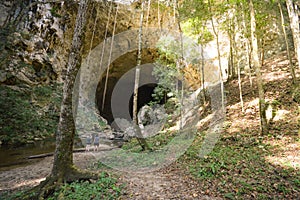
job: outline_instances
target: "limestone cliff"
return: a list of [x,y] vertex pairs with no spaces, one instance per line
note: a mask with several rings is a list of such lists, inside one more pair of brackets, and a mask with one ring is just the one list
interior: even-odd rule
[[[69,49],[73,34],[73,30],[78,7],[78,1],[60,1],[28,0],[24,1],[18,0],[8,0],[0,2],[0,53],[0,85],[1,89],[0,93],[2,101],[0,101],[1,118],[0,127],[0,141],[5,144],[37,140],[54,134],[56,125],[58,119],[59,105],[61,93],[61,84],[63,80]],[[103,41],[107,29],[107,39],[113,35],[114,22],[116,26],[115,34],[134,28],[138,28],[140,8],[139,4],[118,4],[107,1],[93,1],[89,6],[89,10],[87,18],[87,28],[84,45],[83,56],[85,58],[91,50]],[[148,22],[149,26],[157,26],[157,12],[155,8],[152,8],[148,18]],[[161,11],[159,19],[161,25],[167,26],[168,20],[166,20],[169,14],[165,11]],[[130,62],[135,62],[134,55]],[[112,76],[120,76],[113,73]]]

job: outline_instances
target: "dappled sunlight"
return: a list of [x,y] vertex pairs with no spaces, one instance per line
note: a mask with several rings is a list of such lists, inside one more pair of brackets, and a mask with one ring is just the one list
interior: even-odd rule
[[39,178],[35,179],[25,180],[19,183],[14,183],[11,187],[11,189],[16,189],[22,187],[28,187],[33,185],[37,185],[41,182],[45,180],[47,178]]
[[258,104],[259,100],[260,99],[256,98],[255,99],[247,103],[246,102],[247,107],[253,108],[254,107],[258,107]]
[[283,109],[277,109],[276,106],[269,105],[266,111],[266,117],[268,121],[268,122],[273,121],[273,122],[276,121],[282,120],[286,119],[287,115],[291,112],[290,111]]
[[258,98],[255,98],[247,102],[244,102],[244,114],[242,111],[241,107],[241,103],[239,102],[232,105],[227,106],[227,109],[229,114],[229,118],[227,120],[231,122],[230,123],[229,125],[225,125],[227,132],[231,134],[234,133],[241,133],[245,131],[247,129],[251,127],[253,128],[258,126],[259,125],[258,112]]
[[287,144],[283,144],[289,140],[289,138],[284,138],[281,140],[274,141],[272,142],[267,142],[271,145],[278,148],[279,146],[278,152],[273,155],[266,156],[265,159],[272,164],[280,166],[284,168],[285,167],[290,167],[294,169],[300,169],[300,146],[299,142]]
[[287,114],[291,113],[289,112],[291,111],[283,110],[277,110],[276,113],[275,118],[274,116],[273,121],[278,121],[286,118]]
[[201,129],[202,128],[206,126],[204,125],[209,125],[207,124],[213,120],[214,114],[209,114],[209,115],[202,119],[203,120],[198,121],[197,126],[196,124],[197,129]]
[[290,73],[285,73],[276,71],[274,72],[267,73],[263,76],[263,80],[268,82],[269,81],[276,81],[283,80],[288,78],[292,78],[291,77]]

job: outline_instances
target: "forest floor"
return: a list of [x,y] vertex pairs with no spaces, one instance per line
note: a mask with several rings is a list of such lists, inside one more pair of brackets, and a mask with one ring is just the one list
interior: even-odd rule
[[[224,85],[227,93],[226,118],[224,125],[224,132],[212,152],[203,159],[197,158],[197,153],[203,139],[201,135],[197,136],[193,144],[181,158],[166,168],[154,172],[141,174],[116,172],[106,168],[95,169],[93,156],[86,153],[74,153],[74,161],[79,167],[97,170],[105,170],[117,178],[120,184],[125,184],[120,199],[245,199],[297,199],[300,195],[300,142],[299,138],[300,118],[300,110],[299,105],[292,97],[291,79],[288,68],[288,61],[283,53],[267,60],[263,68],[263,77],[265,84],[266,99],[274,109],[270,116],[270,130],[268,135],[260,136],[257,90],[254,77],[252,87],[248,76],[242,76],[242,83],[244,106],[244,112],[241,111],[241,106],[237,80],[230,81]],[[0,196],[5,191],[14,191],[34,186],[44,179],[50,172],[52,165],[53,157],[47,157],[24,167],[15,168],[8,171],[0,171]]]
[[[197,181],[192,179],[192,177],[175,166],[171,166],[158,171],[147,173],[124,173],[113,171],[110,169],[106,169],[107,172],[118,178],[118,182],[121,184],[126,184],[124,190],[120,199],[208,199],[220,199],[218,198],[213,198],[203,194],[202,190],[200,189]],[[0,172],[0,200],[1,198],[1,193],[8,191],[12,191],[12,192],[26,189],[34,186],[41,182],[50,173],[53,161],[53,157],[48,157],[42,159],[27,166],[17,168],[7,171]],[[102,170],[96,170],[93,166],[95,163],[95,159],[93,155],[88,153],[74,153],[74,161],[77,166],[84,169],[89,169],[101,172]]]

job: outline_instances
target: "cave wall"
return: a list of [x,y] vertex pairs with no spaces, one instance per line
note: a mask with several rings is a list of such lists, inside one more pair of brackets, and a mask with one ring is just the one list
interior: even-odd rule
[[[0,72],[1,76],[0,83],[7,84],[12,84],[23,83],[31,85],[53,82],[62,82],[66,66],[67,59],[73,35],[73,31],[78,7],[78,1],[63,1],[60,3],[37,3],[40,1],[28,0],[24,1],[16,0],[4,0],[0,4],[1,51],[2,49]],[[89,7],[87,24],[87,28],[83,50],[83,57],[87,56],[89,51],[101,43],[104,39],[107,21],[109,20],[107,38],[111,37],[113,32],[114,18],[117,10],[116,27],[115,34],[131,29],[138,28],[139,24],[139,8],[137,4],[128,5],[118,4],[118,12],[117,5],[113,4],[111,9],[111,3],[106,1],[94,1]],[[157,11],[152,8],[148,19],[149,27],[157,27]],[[167,17],[169,13],[165,12],[161,14],[160,25],[166,27],[170,26]],[[15,80],[6,80],[13,76]],[[23,68],[16,73],[18,67]]]

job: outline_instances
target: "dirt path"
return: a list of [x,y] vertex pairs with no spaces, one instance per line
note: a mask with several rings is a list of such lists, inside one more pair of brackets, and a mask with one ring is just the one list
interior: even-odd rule
[[[125,183],[125,186],[123,194],[120,199],[170,199],[217,199],[205,195],[205,191],[202,191],[198,184],[187,175],[174,165],[158,171],[144,174],[113,172],[112,173],[118,176],[120,183]],[[0,171],[0,194],[6,191],[14,191],[32,187],[40,183],[50,173],[53,161],[53,157],[48,157],[35,162],[30,165],[13,169],[6,171]],[[85,153],[74,153],[74,163],[81,168],[89,168],[93,162],[93,156]]]
[[[54,157],[48,157],[34,161],[29,165],[3,171],[0,171],[0,194],[5,191],[20,190],[37,185],[39,183],[50,173],[52,166],[53,158]],[[74,161],[79,167],[83,168],[87,168],[89,163],[93,156],[82,153],[75,153],[74,156]]]
[[126,194],[120,199],[136,199],[134,200],[151,199],[155,200],[162,199],[218,199],[220,198],[215,198],[205,195],[205,191],[202,190],[197,182],[191,179],[188,175],[184,174],[181,170],[174,167],[170,167],[154,172],[143,174],[124,174],[120,176],[121,181],[126,183]]

